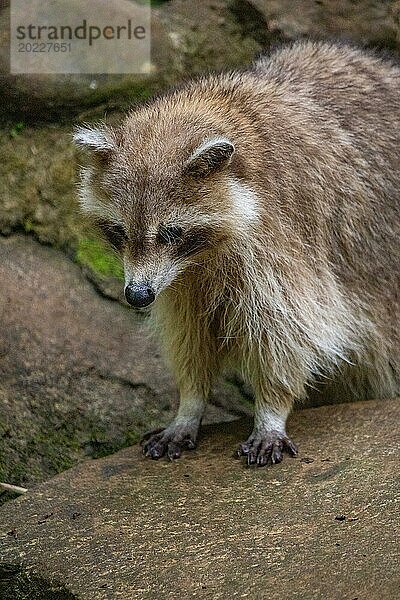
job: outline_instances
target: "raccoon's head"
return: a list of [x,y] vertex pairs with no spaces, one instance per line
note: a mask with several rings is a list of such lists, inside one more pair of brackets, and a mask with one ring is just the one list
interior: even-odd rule
[[81,127],[75,132],[74,141],[88,153],[87,166],[81,169],[80,197],[82,209],[93,217],[109,242],[121,255],[125,272],[125,295],[128,303],[137,308],[149,307],[159,294],[191,265],[206,261],[211,252],[217,252],[245,227],[251,225],[256,216],[255,194],[236,177],[233,169],[235,148],[231,140],[219,135],[206,135],[204,131],[192,136],[185,130],[183,135],[160,136],[155,130],[151,133],[136,123],[134,128]]

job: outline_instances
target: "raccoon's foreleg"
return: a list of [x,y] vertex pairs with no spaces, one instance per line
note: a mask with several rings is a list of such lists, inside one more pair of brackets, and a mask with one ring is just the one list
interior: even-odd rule
[[164,429],[160,429],[146,434],[142,440],[143,452],[146,456],[156,459],[166,455],[171,459],[179,458],[183,449],[195,449],[198,432],[210,391],[212,379],[216,369],[216,357],[218,353],[214,349],[212,341],[205,328],[202,332],[182,329],[177,332],[176,327],[174,333],[180,338],[168,336],[169,348],[167,348],[167,354],[176,377],[180,393],[180,403],[177,415],[173,421]]
[[293,456],[297,456],[297,447],[290,438],[286,435],[286,419],[293,405],[293,398],[284,392],[278,393],[271,391],[267,394],[262,389],[258,389],[254,386],[256,395],[255,406],[254,428],[251,434],[247,440],[239,446],[238,452],[238,456],[246,456],[248,465],[266,466],[268,463],[273,464],[281,462],[283,458],[283,451],[285,450]]
[[180,458],[183,449],[194,449],[196,445],[196,441],[199,428],[204,411],[207,397],[204,391],[196,390],[182,389],[180,393],[180,403],[178,413],[174,420],[164,429],[159,429],[144,435],[142,440],[143,452],[146,456],[156,459],[166,455],[171,459]]

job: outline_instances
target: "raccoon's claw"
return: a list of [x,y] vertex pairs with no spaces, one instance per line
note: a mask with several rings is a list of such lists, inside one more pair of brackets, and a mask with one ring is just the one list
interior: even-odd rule
[[171,460],[175,460],[181,456],[183,450],[188,449],[190,450],[196,447],[195,441],[189,433],[180,439],[170,433],[165,429],[158,429],[144,435],[140,443],[144,447],[142,451],[144,455],[153,459],[157,460],[165,455]]
[[247,441],[241,444],[237,451],[237,457],[246,456],[247,465],[251,465],[264,466],[270,464],[272,465],[281,462],[283,458],[283,451],[287,451],[292,456],[296,456],[298,451],[297,447],[287,435],[276,431],[272,431],[262,435],[258,433],[250,436]]

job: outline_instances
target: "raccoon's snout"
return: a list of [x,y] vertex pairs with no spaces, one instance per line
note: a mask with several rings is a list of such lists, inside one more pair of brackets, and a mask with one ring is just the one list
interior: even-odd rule
[[136,308],[143,308],[148,306],[154,302],[155,298],[155,294],[154,290],[150,287],[144,284],[139,285],[131,283],[125,287],[125,297],[128,303],[132,306]]

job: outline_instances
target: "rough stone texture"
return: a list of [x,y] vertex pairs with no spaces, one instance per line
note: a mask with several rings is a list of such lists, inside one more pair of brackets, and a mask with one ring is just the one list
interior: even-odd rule
[[244,14],[246,4],[259,11],[260,15],[259,23],[265,22],[270,34],[274,33],[281,39],[294,39],[305,36],[336,39],[383,48],[387,48],[398,51],[400,47],[400,28],[399,24],[400,4],[398,0],[365,0],[361,1],[343,0],[328,1],[324,0],[297,0],[295,3],[291,0],[233,0],[231,5],[241,7]]
[[[179,69],[179,57],[169,36],[160,22],[157,11],[153,11],[151,20],[152,48],[150,75],[130,74],[57,74],[53,75],[43,74],[10,74],[9,53],[9,8],[0,6],[0,97],[4,110],[0,120],[14,118],[35,124],[37,121],[60,120],[78,114],[83,118],[92,113],[102,116],[103,112],[120,108],[126,108],[133,102],[143,99],[178,77]],[[93,8],[93,16],[97,12]],[[31,22],[36,22],[33,16]]]
[[285,458],[282,464],[269,469],[247,468],[230,456],[236,445],[249,432],[250,422],[243,421],[205,428],[198,450],[173,463],[166,461],[153,462],[141,456],[138,447],[125,449],[112,456],[87,463],[66,472],[0,509],[0,552],[4,582],[0,586],[5,598],[47,598],[51,596],[19,596],[17,569],[22,566],[25,579],[39,577],[45,589],[54,588],[75,594],[81,600],[180,598],[251,598],[275,600],[313,599],[374,600],[397,597],[400,586],[399,553],[399,522],[396,504],[399,499],[398,425],[400,405],[394,400],[322,407],[297,412],[290,420],[289,430],[301,447],[298,459]]
[[71,248],[83,217],[79,215],[76,188],[76,166],[71,127],[52,126],[45,128],[24,128],[17,133],[12,128],[0,132],[0,231],[7,234],[15,230],[24,230],[35,235],[42,242],[67,249],[69,243]]
[[[177,403],[177,392],[155,344],[143,324],[131,310],[100,296],[75,265],[63,254],[23,236],[0,239],[0,480],[16,484],[42,480],[71,466],[83,458],[101,456],[138,441],[140,432],[165,424],[171,419]],[[242,414],[249,410],[239,404],[241,396],[236,386],[226,383],[219,388],[217,396],[220,407],[232,401],[232,410]],[[212,421],[235,418],[230,411],[211,406],[207,418]]]
[[[257,23],[257,31],[253,28],[254,16],[248,3],[244,2],[246,15],[238,16],[232,8],[234,3],[226,0],[204,0],[195,3],[184,0],[172,0],[163,4],[158,11],[160,20],[176,50],[176,60],[179,67],[177,75],[182,77],[205,71],[226,69],[239,67],[250,62],[272,39],[267,27],[263,28],[263,32],[259,36],[259,30],[262,26],[258,18]],[[251,26],[246,28],[246,23],[250,19]]]

